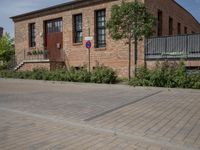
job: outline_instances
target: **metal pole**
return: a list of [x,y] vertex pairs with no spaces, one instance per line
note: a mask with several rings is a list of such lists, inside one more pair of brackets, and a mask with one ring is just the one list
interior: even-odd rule
[[88,49],[89,55],[89,59],[88,57],[89,63],[89,73],[91,71],[90,64],[90,48]]
[[[89,73],[91,69],[90,66],[91,65],[90,62],[91,64],[90,60],[91,62],[90,57],[91,53],[90,55],[91,52],[89,47],[88,52],[88,61]],[[88,35],[90,38],[90,23],[89,18],[87,18],[88,30]]]

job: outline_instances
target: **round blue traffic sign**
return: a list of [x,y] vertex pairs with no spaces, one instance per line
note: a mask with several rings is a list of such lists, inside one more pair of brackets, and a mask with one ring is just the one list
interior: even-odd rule
[[87,41],[86,44],[86,48],[90,49],[92,45],[91,41]]

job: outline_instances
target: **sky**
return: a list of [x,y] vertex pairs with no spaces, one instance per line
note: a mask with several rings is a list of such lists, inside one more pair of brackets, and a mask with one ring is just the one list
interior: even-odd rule
[[[58,4],[64,3],[69,1],[71,0],[0,0],[0,26],[4,28],[6,32],[8,32],[13,38],[14,34],[14,25],[11,19],[10,18],[11,16],[15,16],[21,14],[32,11],[47,7],[52,6]],[[177,2],[185,8],[191,13],[192,13],[195,18],[200,22],[200,0],[176,0]]]

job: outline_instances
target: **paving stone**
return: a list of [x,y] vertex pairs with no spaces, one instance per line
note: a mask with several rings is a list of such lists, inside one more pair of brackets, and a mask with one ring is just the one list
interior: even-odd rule
[[188,90],[174,89],[170,90],[159,88],[131,88],[127,86],[117,85],[110,86],[110,85],[83,84],[65,83],[66,84],[39,81],[9,80],[0,79],[0,149],[5,150],[63,150],[69,149],[80,150],[96,149],[103,150],[123,150],[177,150],[200,150],[200,93],[196,90]]

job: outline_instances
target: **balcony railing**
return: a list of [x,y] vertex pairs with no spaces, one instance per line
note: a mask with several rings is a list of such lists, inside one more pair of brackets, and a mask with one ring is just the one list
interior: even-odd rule
[[146,60],[157,59],[200,59],[200,34],[192,34],[190,35],[171,36],[165,37],[161,37],[149,38],[145,40],[145,58]]
[[[23,54],[23,58],[22,56],[20,62],[25,61],[34,61],[32,60],[36,61],[47,60],[57,62],[61,62],[65,61],[65,53],[63,49],[61,49],[54,51],[51,53],[49,50],[45,49],[42,50],[38,49],[34,50],[28,49],[24,49]],[[19,64],[19,59],[18,62]]]
[[48,50],[24,50],[24,60],[48,60],[49,54]]

